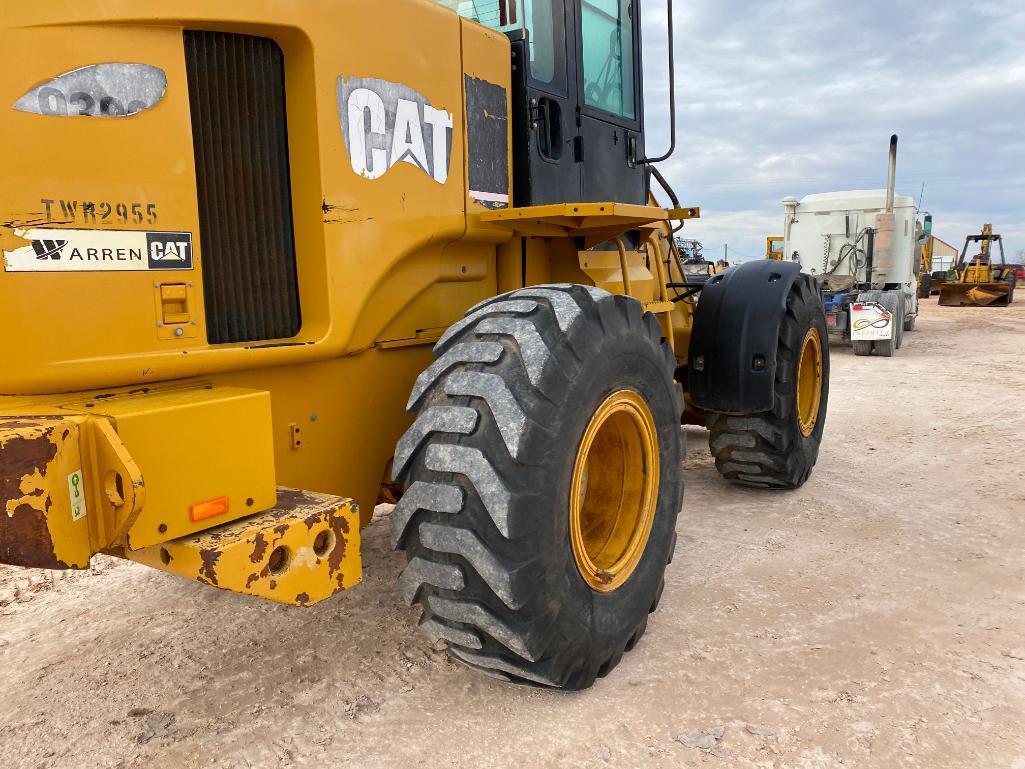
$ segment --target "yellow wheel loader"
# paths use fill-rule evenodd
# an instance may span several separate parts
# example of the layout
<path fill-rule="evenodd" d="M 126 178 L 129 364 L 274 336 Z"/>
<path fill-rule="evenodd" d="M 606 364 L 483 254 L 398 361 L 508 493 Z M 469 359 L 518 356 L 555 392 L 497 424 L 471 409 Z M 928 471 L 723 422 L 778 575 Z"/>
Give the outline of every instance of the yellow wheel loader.
<path fill-rule="evenodd" d="M 310 0 L 306 2 L 55 0 L 8 8 L 0 25 L 7 63 L 0 75 L 0 125 L 7 153 L 0 191 L 2 218 L 0 433 L 0 562 L 29 568 L 83 569 L 97 552 L 111 554 L 226 590 L 299 606 L 311 606 L 361 582 L 361 535 L 379 498 L 398 500 L 390 519 L 393 543 L 409 557 L 398 583 L 402 596 L 422 609 L 421 629 L 463 663 L 500 678 L 558 688 L 587 688 L 636 644 L 660 598 L 682 501 L 683 422 L 708 425 L 717 467 L 727 479 L 787 490 L 804 484 L 815 463 L 826 417 L 829 365 L 825 321 L 815 285 L 792 264 L 745 264 L 697 284 L 688 280 L 672 235 L 699 210 L 680 206 L 645 145 L 639 2 L 627 0 L 491 0 L 472 2 Z M 656 204 L 651 182 L 665 186 L 673 207 Z"/>
<path fill-rule="evenodd" d="M 969 236 L 954 268 L 955 280 L 944 283 L 940 289 L 939 304 L 943 306 L 983 306 L 1006 307 L 1013 302 L 1017 279 L 1016 271 L 1006 263 L 1002 235 L 994 234 L 992 224 L 985 224 L 981 234 Z M 999 246 L 1000 264 L 994 263 L 993 244 Z M 978 252 L 969 258 L 969 253 L 973 246 L 978 246 Z"/>

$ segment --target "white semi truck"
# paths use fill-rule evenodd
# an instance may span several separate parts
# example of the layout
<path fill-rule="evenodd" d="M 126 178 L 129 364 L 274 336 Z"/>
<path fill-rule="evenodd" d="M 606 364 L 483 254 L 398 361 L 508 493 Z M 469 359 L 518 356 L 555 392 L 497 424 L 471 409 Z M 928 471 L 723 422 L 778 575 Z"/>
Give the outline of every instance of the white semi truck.
<path fill-rule="evenodd" d="M 904 332 L 914 330 L 918 309 L 918 275 L 921 269 L 921 244 L 931 233 L 931 217 L 926 218 L 924 225 L 918 222 L 918 211 L 913 198 L 895 195 L 897 136 L 892 136 L 890 148 L 889 182 L 885 190 L 836 192 L 810 195 L 799 201 L 792 197 L 784 200 L 785 213 L 783 259 L 800 263 L 802 271 L 815 277 L 821 290 L 830 334 L 833 339 L 852 342 L 855 354 L 891 356 L 902 344 Z"/>

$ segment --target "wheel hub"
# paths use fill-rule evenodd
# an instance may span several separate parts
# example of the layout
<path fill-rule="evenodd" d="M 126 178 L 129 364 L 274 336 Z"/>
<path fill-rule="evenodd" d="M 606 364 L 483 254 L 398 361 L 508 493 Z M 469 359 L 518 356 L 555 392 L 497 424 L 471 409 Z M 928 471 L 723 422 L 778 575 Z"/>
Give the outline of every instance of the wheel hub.
<path fill-rule="evenodd" d="M 622 586 L 634 572 L 642 557 L 652 528 L 658 495 L 659 473 L 658 439 L 653 416 L 645 400 L 637 392 L 622 390 L 611 395 L 599 406 L 586 429 L 576 456 L 570 496 L 570 538 L 578 570 L 588 586 L 599 592 L 611 592 Z"/>
<path fill-rule="evenodd" d="M 817 329 L 811 327 L 804 338 L 798 365 L 796 394 L 797 404 L 797 416 L 802 435 L 807 438 L 811 436 L 817 423 L 821 402 L 823 378 L 823 358 L 822 343 Z"/>

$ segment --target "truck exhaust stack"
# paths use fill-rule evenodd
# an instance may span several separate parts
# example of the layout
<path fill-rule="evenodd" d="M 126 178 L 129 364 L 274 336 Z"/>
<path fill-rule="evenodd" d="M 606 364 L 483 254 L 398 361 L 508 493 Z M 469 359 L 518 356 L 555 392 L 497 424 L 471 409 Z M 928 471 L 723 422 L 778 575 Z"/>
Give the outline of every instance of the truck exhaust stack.
<path fill-rule="evenodd" d="M 888 214 L 892 214 L 894 209 L 894 204 L 896 180 L 898 136 L 895 134 L 891 136 L 889 158 L 889 167 L 887 188 L 886 211 Z"/>
<path fill-rule="evenodd" d="M 888 181 L 886 191 L 886 211 L 877 216 L 873 260 L 874 279 L 884 284 L 896 282 L 890 278 L 894 268 L 895 216 L 894 211 L 897 159 L 898 135 L 891 135 L 889 155 Z"/>

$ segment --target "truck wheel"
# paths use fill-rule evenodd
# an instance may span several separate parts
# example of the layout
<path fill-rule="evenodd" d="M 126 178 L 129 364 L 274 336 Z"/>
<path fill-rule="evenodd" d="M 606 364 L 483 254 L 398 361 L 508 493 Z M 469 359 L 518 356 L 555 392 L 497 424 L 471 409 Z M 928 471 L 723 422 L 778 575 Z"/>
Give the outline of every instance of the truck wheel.
<path fill-rule="evenodd" d="M 682 389 L 674 380 L 675 356 L 661 337 L 659 322 L 633 299 L 582 286 L 540 286 L 497 297 L 475 307 L 442 337 L 435 349 L 437 361 L 418 378 L 407 407 L 417 419 L 398 444 L 393 467 L 406 490 L 391 516 L 393 546 L 406 551 L 408 562 L 399 583 L 406 601 L 422 608 L 421 628 L 432 641 L 446 640 L 451 657 L 492 676 L 518 683 L 582 690 L 614 668 L 639 639 L 661 595 L 682 499 Z"/>
<path fill-rule="evenodd" d="M 893 337 L 889 340 L 875 342 L 875 351 L 883 357 L 893 357 L 896 351 L 901 347 L 903 332 L 903 307 L 901 298 L 897 293 L 890 291 L 880 291 L 876 300 L 893 316 Z"/>
<path fill-rule="evenodd" d="M 905 317 L 903 325 L 903 330 L 906 332 L 911 332 L 915 330 L 916 322 L 917 318 L 917 314 L 912 314 L 908 313 Z"/>
<path fill-rule="evenodd" d="M 899 351 L 903 346 L 907 312 L 907 308 L 904 296 L 899 292 L 893 292 L 892 291 L 899 314 L 897 324 L 895 329 L 896 335 L 896 346 Z"/>
<path fill-rule="evenodd" d="M 712 413 L 709 418 L 710 446 L 718 470 L 725 478 L 742 484 L 777 489 L 797 489 L 805 483 L 816 463 L 825 423 L 829 388 L 829 351 L 827 330 L 820 297 L 807 281 L 800 280 L 792 287 L 787 300 L 787 308 L 779 331 L 775 375 L 775 406 L 772 411 L 744 416 Z"/>
<path fill-rule="evenodd" d="M 871 356 L 873 348 L 873 342 L 869 341 L 864 341 L 856 340 L 851 342 L 855 356 Z"/>
<path fill-rule="evenodd" d="M 898 304 L 894 299 L 893 292 L 878 290 L 870 290 L 859 293 L 856 301 L 863 302 L 876 302 L 882 305 L 893 316 L 893 332 L 894 336 L 891 340 L 870 342 L 861 342 L 862 345 L 867 344 L 872 346 L 873 350 L 883 357 L 893 357 L 896 347 L 895 339 L 898 327 L 902 328 L 903 321 L 898 314 Z M 899 320 L 901 325 L 897 326 Z"/>

